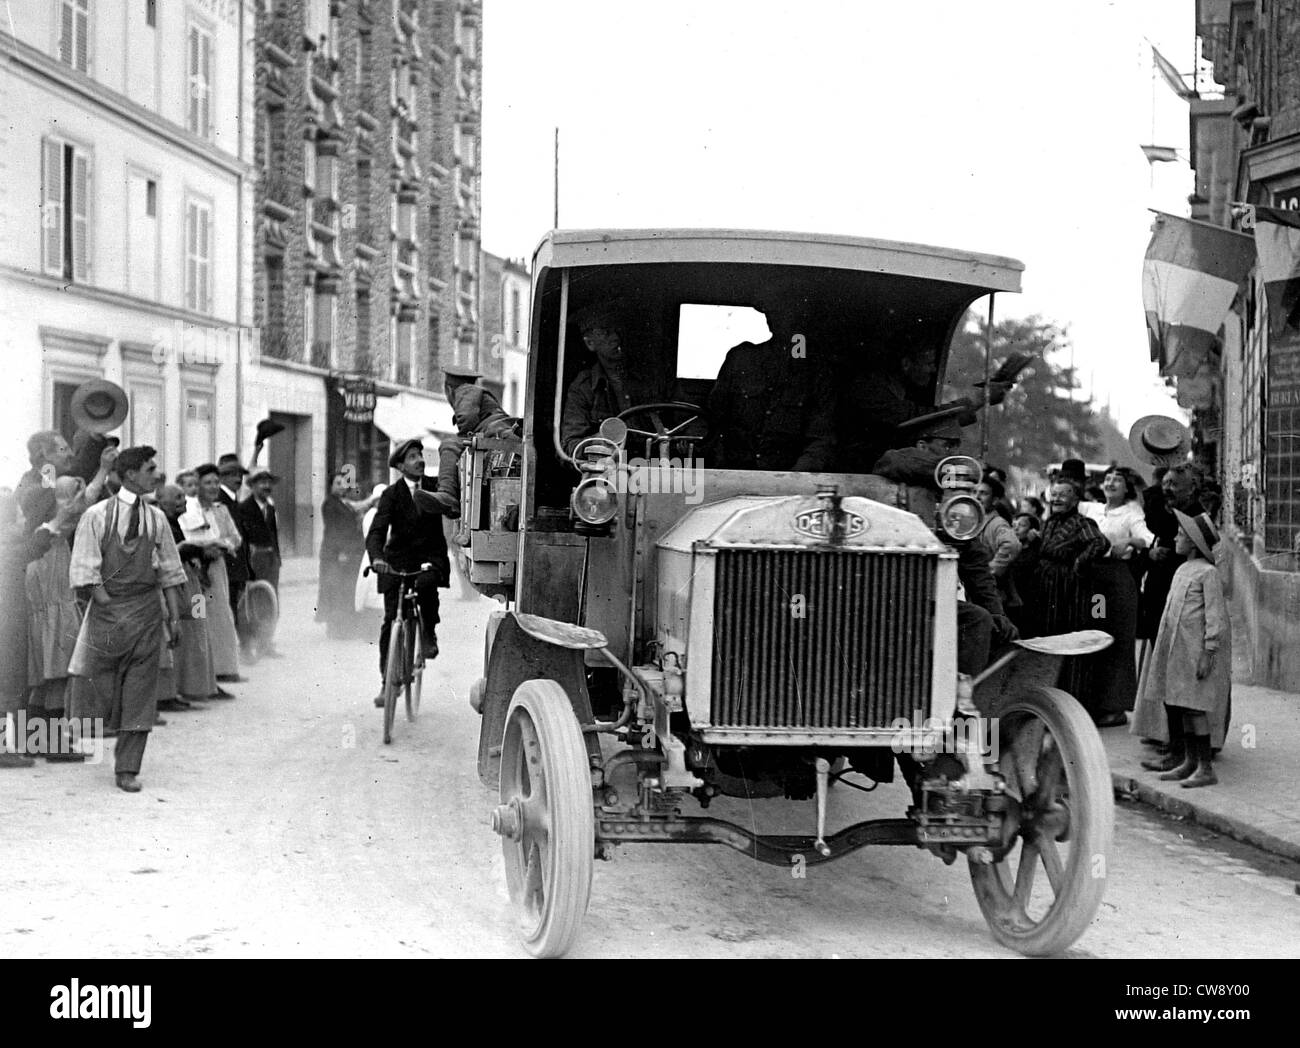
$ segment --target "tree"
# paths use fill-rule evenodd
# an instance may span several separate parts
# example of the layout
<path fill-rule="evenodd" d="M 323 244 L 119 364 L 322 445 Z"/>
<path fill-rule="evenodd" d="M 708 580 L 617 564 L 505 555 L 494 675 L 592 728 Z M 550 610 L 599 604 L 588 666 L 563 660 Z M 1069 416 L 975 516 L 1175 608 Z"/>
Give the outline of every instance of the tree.
<path fill-rule="evenodd" d="M 1089 400 L 1071 399 L 1078 386 L 1075 369 L 1057 363 L 1051 358 L 1070 348 L 1067 332 L 1037 316 L 1004 320 L 994 325 L 991 372 L 1014 351 L 1032 354 L 1035 359 L 1020 375 L 1001 406 L 990 408 L 988 464 L 1038 472 L 1069 457 L 1095 461 L 1104 452 L 1099 420 Z M 953 340 L 947 367 L 944 400 L 965 396 L 978 398 L 982 391 L 973 385 L 984 380 L 984 321 L 968 313 Z M 965 452 L 979 455 L 978 427 L 971 427 Z"/>

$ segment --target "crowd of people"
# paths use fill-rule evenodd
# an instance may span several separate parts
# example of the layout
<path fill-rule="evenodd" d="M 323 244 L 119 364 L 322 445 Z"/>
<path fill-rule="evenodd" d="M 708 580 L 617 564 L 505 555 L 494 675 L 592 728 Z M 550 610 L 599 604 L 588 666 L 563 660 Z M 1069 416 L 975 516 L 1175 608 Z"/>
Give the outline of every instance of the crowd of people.
<path fill-rule="evenodd" d="M 79 429 L 72 445 L 57 431 L 38 431 L 26 441 L 30 467 L 14 489 L 0 489 L 0 709 L 4 727 L 0 768 L 32 767 L 38 757 L 53 762 L 82 762 L 105 737 L 115 737 L 115 784 L 127 793 L 140 791 L 139 773 L 150 731 L 166 723 L 160 712 L 188 713 L 237 696 L 222 685 L 245 683 L 240 667 L 278 654 L 273 645 L 281 558 L 273 489 L 278 478 L 265 468 L 245 468 L 234 453 L 178 472 L 168 484 L 151 446 L 128 447 L 94 429 Z M 275 423 L 260 425 L 254 465 Z"/>
<path fill-rule="evenodd" d="M 1219 502 L 1214 486 L 1187 458 L 1189 438 L 1185 428 L 1172 419 L 1150 418 L 1137 422 L 1129 439 L 1137 455 L 1155 467 L 1150 485 L 1137 471 L 1113 464 L 1097 484 L 1090 483 L 1082 460 L 1067 460 L 1053 474 L 1043 500 L 1030 494 L 1013 503 L 1007 499 L 1004 474 L 989 468 L 976 493 L 987 516 L 976 540 L 986 553 L 1006 614 L 1022 638 L 1095 629 L 1111 634 L 1114 643 L 1095 655 L 1065 659 L 1060 686 L 1075 697 L 1101 728 L 1129 725 L 1155 752 L 1143 766 L 1190 788 L 1214 784 L 1212 754 L 1222 747 L 1230 713 L 1231 637 L 1222 584 L 1215 569 Z"/>

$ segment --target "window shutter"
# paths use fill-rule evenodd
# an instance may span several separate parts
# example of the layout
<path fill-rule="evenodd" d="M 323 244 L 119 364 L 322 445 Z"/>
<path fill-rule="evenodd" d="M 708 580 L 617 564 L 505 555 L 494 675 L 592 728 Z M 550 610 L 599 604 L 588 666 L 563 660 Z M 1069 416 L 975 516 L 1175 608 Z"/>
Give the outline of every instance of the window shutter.
<path fill-rule="evenodd" d="M 212 312 L 211 291 L 211 212 L 205 208 L 199 212 L 199 282 L 200 312 Z"/>
<path fill-rule="evenodd" d="M 197 218 L 195 205 L 189 202 L 186 209 L 185 255 L 186 259 L 185 284 L 185 293 L 186 307 L 190 309 L 197 309 L 196 296 L 197 279 L 196 264 L 196 246 L 197 239 L 195 226 Z"/>
<path fill-rule="evenodd" d="M 198 133 L 199 127 L 198 82 L 198 54 L 199 40 L 197 28 L 191 26 L 188 33 L 188 65 L 187 74 L 188 96 L 188 129 L 194 133 Z"/>
<path fill-rule="evenodd" d="M 89 157 L 79 151 L 74 151 L 72 167 L 72 221 L 73 281 L 85 282 L 89 279 L 90 263 L 89 223 L 90 185 Z"/>
<path fill-rule="evenodd" d="M 43 270 L 47 273 L 62 278 L 64 262 L 63 252 L 64 234 L 63 196 L 64 188 L 64 148 L 62 142 L 45 137 L 42 141 L 43 170 L 42 174 L 43 198 L 42 230 L 43 240 Z"/>
<path fill-rule="evenodd" d="M 74 14 L 71 0 L 63 0 L 60 6 L 61 10 L 60 31 L 58 49 L 59 60 L 70 65 L 73 63 L 73 31 Z"/>
<path fill-rule="evenodd" d="M 88 0 L 78 0 L 75 16 L 75 68 L 83 73 L 88 71 Z"/>
<path fill-rule="evenodd" d="M 206 34 L 201 34 L 200 49 L 201 109 L 202 117 L 200 134 L 207 139 L 211 133 L 212 118 L 211 105 L 212 79 L 212 38 Z"/>

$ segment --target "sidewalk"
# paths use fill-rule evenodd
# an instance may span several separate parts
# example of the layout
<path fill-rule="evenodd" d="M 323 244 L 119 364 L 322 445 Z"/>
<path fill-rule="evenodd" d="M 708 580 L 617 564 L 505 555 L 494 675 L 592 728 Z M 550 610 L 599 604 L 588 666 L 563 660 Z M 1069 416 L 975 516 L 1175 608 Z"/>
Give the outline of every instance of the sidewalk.
<path fill-rule="evenodd" d="M 1125 728 L 1102 729 L 1100 733 L 1107 752 L 1115 790 L 1170 813 L 1183 816 L 1207 828 L 1281 856 L 1300 862 L 1300 696 L 1233 682 L 1231 727 L 1223 749 L 1215 761 L 1218 785 L 1188 790 L 1173 782 L 1160 782 L 1158 774 L 1141 768 L 1140 761 L 1153 755 Z"/>

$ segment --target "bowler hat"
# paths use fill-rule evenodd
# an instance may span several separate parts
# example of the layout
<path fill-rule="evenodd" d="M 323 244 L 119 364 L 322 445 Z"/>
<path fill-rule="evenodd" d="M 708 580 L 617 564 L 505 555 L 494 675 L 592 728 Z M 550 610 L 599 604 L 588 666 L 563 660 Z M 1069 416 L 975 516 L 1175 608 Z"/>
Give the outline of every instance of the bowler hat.
<path fill-rule="evenodd" d="M 232 473 L 238 471 L 241 475 L 249 473 L 247 469 L 239 460 L 237 455 L 233 453 L 228 453 L 220 456 L 216 464 L 219 472 L 224 473 Z"/>
<path fill-rule="evenodd" d="M 389 466 L 394 469 L 398 468 L 409 452 L 413 448 L 417 448 L 423 451 L 423 441 L 418 438 L 411 438 L 400 443 L 395 447 L 389 459 Z"/>
<path fill-rule="evenodd" d="M 273 482 L 278 482 L 281 478 L 266 467 L 258 467 L 251 472 L 247 478 L 247 482 L 250 486 L 262 479 L 268 479 Z"/>
<path fill-rule="evenodd" d="M 1085 462 L 1080 459 L 1066 459 L 1062 464 L 1058 472 L 1058 476 L 1065 479 L 1072 480 L 1080 484 L 1087 484 L 1087 474 Z"/>
<path fill-rule="evenodd" d="M 101 433 L 118 428 L 126 418 L 129 405 L 128 398 L 120 386 L 104 379 L 92 379 L 78 386 L 72 396 L 69 409 L 71 417 L 78 429 Z"/>
<path fill-rule="evenodd" d="M 1142 461 L 1155 465 L 1169 465 L 1184 460 L 1191 448 L 1191 434 L 1188 428 L 1173 418 L 1157 415 L 1148 415 L 1138 420 L 1130 430 L 1129 441 L 1134 454 Z"/>
<path fill-rule="evenodd" d="M 285 425 L 277 421 L 268 418 L 258 422 L 256 429 L 256 443 L 262 443 L 267 439 L 285 430 Z"/>
<path fill-rule="evenodd" d="M 1173 511 L 1181 528 L 1188 536 L 1207 560 L 1214 562 L 1213 548 L 1219 542 L 1219 534 L 1208 514 L 1202 513 L 1193 517 L 1175 508 Z"/>

